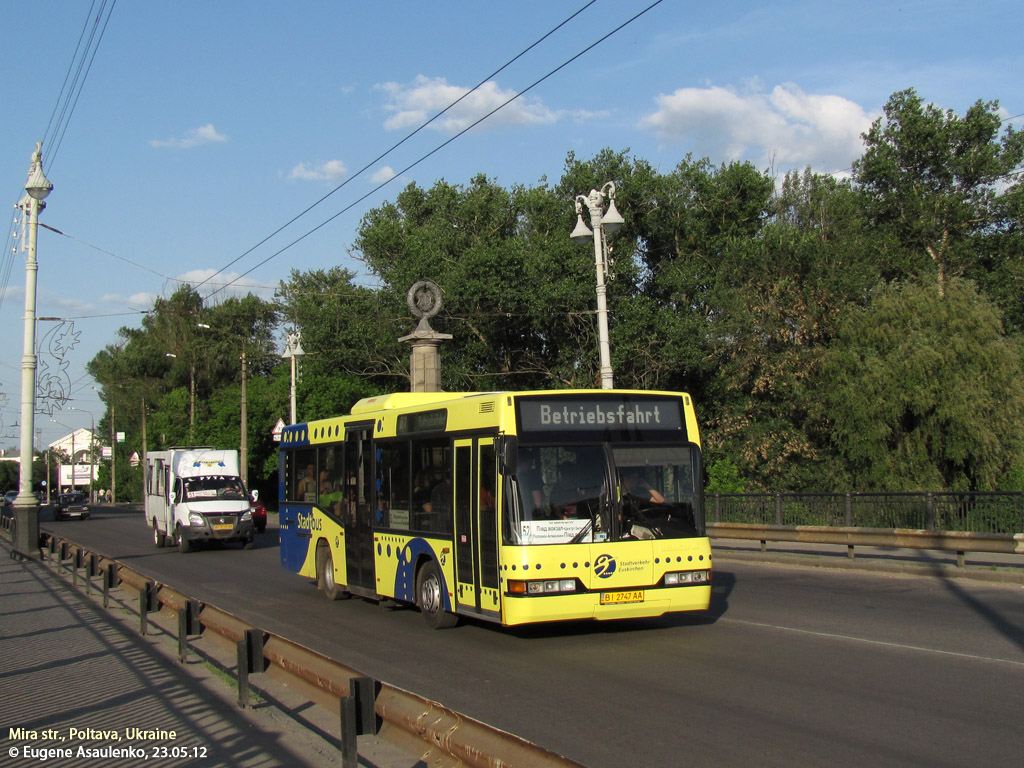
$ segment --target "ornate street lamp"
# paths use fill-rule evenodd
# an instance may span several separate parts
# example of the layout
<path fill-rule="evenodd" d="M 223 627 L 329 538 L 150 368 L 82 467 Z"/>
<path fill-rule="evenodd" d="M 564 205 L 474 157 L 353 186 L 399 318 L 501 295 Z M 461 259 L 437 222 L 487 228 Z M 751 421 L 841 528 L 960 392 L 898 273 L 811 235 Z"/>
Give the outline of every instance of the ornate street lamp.
<path fill-rule="evenodd" d="M 575 206 L 578 217 L 576 226 L 570 237 L 576 244 L 588 244 L 592 239 L 595 255 L 597 290 L 597 308 L 599 339 L 601 385 L 603 389 L 613 389 L 613 375 L 610 356 L 606 282 L 608 267 L 606 236 L 615 232 L 625 223 L 615 206 L 615 186 L 613 182 L 607 182 L 600 191 L 593 188 L 587 196 L 581 195 L 576 197 Z M 587 226 L 583 219 L 583 206 L 586 206 L 590 214 L 591 226 Z M 609 201 L 607 211 L 601 211 L 606 197 Z"/>
<path fill-rule="evenodd" d="M 281 357 L 290 361 L 291 376 L 290 397 L 290 424 L 294 425 L 296 422 L 296 390 L 297 368 L 301 357 L 305 354 L 301 346 L 301 331 L 294 331 L 288 335 L 285 351 Z"/>
<path fill-rule="evenodd" d="M 36 378 L 35 331 L 36 288 L 38 267 L 36 259 L 36 247 L 39 213 L 44 206 L 43 201 L 54 188 L 42 171 L 41 142 L 37 142 L 25 187 L 27 196 L 18 204 L 28 216 L 28 241 L 27 250 L 23 356 L 22 363 L 22 391 L 20 429 L 20 466 L 19 493 L 13 503 L 15 524 L 14 547 L 21 556 L 37 558 L 39 532 L 39 502 L 32 489 L 33 459 L 33 444 Z"/>

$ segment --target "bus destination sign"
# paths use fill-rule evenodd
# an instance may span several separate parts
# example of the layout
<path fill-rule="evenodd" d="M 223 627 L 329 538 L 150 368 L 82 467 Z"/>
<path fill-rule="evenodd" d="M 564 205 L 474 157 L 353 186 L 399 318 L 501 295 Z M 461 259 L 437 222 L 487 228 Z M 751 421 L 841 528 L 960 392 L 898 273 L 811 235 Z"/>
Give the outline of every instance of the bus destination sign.
<path fill-rule="evenodd" d="M 579 431 L 609 429 L 618 430 L 665 431 L 682 430 L 680 400 L 665 398 L 610 398 L 606 396 L 599 399 L 565 398 L 552 399 L 532 398 L 519 400 L 520 429 L 525 432 Z"/>

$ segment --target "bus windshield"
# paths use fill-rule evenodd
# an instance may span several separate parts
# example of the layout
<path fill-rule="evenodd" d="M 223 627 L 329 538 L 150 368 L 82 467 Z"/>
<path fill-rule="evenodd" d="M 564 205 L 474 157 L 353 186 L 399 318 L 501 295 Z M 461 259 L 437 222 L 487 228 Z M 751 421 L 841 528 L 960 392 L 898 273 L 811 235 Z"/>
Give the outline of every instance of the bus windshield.
<path fill-rule="evenodd" d="M 531 446 L 519 446 L 516 477 L 512 482 L 505 514 L 505 537 L 508 544 L 564 544 L 663 538 L 685 538 L 705 535 L 698 469 L 699 449 L 693 444 L 669 445 L 599 443 Z"/>
<path fill-rule="evenodd" d="M 225 500 L 242 500 L 246 498 L 245 490 L 240 478 L 234 476 L 211 475 L 184 478 L 184 495 L 182 500 L 187 502 Z"/>

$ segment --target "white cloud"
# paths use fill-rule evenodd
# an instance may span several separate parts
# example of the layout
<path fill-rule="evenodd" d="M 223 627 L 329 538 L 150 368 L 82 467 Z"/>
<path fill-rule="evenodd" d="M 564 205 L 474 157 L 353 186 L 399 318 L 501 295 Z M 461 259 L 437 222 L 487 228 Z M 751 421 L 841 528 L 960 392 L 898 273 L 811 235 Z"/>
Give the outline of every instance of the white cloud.
<path fill-rule="evenodd" d="M 172 138 L 165 140 L 152 140 L 148 143 L 153 147 L 160 148 L 190 149 L 196 146 L 213 143 L 222 143 L 228 141 L 228 136 L 218 133 L 212 123 L 188 131 L 183 138 Z"/>
<path fill-rule="evenodd" d="M 794 84 L 783 84 L 766 94 L 755 86 L 743 92 L 721 87 L 684 88 L 656 97 L 658 110 L 642 119 L 638 127 L 653 133 L 664 143 L 686 143 L 694 145 L 694 154 L 709 156 L 713 161 L 750 159 L 763 167 L 774 166 L 778 171 L 811 166 L 820 172 L 837 172 L 848 168 L 863 152 L 861 134 L 869 128 L 873 118 L 854 102 L 839 96 L 807 94 Z"/>
<path fill-rule="evenodd" d="M 371 175 L 371 181 L 376 184 L 381 184 L 394 178 L 396 174 L 390 166 L 383 166 Z"/>
<path fill-rule="evenodd" d="M 126 302 L 129 306 L 141 308 L 151 308 L 154 304 L 159 295 L 147 292 L 140 292 L 129 296 Z M 113 299 L 108 299 L 106 296 L 104 300 L 113 301 Z"/>
<path fill-rule="evenodd" d="M 391 115 L 383 124 L 387 130 L 397 130 L 417 127 L 469 92 L 469 88 L 449 84 L 445 78 L 430 78 L 419 74 L 411 84 L 385 83 L 375 86 L 387 94 L 388 102 L 384 107 Z M 453 134 L 463 130 L 516 95 L 515 91 L 503 90 L 491 80 L 470 94 L 441 117 L 430 124 L 430 128 L 439 132 Z M 488 119 L 487 125 L 536 125 L 556 122 L 562 115 L 548 109 L 538 100 L 523 97 L 515 100 Z"/>
<path fill-rule="evenodd" d="M 290 180 L 320 181 L 324 180 L 333 181 L 345 178 L 348 173 L 347 168 L 341 160 L 332 160 L 315 165 L 311 165 L 304 162 L 297 164 L 289 173 L 287 177 Z"/>

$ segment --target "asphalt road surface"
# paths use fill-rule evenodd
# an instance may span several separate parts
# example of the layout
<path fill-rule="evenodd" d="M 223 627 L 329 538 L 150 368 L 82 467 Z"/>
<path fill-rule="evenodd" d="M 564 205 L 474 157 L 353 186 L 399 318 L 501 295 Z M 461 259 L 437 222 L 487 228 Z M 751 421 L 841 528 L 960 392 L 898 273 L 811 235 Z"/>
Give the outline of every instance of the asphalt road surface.
<path fill-rule="evenodd" d="M 185 554 L 156 547 L 139 511 L 99 507 L 89 521 L 50 522 L 44 509 L 41 526 L 265 629 L 307 645 L 367 674 L 430 698 L 595 768 L 698 765 L 709 766 L 1019 766 L 1024 750 L 1024 588 L 927 577 L 880 575 L 720 560 L 715 566 L 712 608 L 708 613 L 611 624 L 591 622 L 508 629 L 470 621 L 448 631 L 430 631 L 414 609 L 386 609 L 363 599 L 328 603 L 309 581 L 283 570 L 279 564 L 275 515 L 252 551 L 233 546 Z"/>

